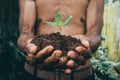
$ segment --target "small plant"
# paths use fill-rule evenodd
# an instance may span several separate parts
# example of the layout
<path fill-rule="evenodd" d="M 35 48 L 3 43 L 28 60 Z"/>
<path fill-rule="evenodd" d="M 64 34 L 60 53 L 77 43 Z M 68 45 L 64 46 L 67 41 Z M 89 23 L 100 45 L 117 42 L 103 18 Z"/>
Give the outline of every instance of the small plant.
<path fill-rule="evenodd" d="M 67 25 L 68 25 L 72 18 L 72 16 L 70 16 L 64 21 L 66 22 L 62 22 L 62 17 L 60 13 L 58 11 L 55 16 L 55 22 L 45 22 L 50 26 L 55 27 L 59 27 L 61 31 L 61 27 L 63 27 Z"/>
<path fill-rule="evenodd" d="M 60 13 L 58 11 L 55 15 L 55 22 L 46 22 L 49 26 L 56 27 L 60 28 L 60 32 L 61 31 L 61 27 L 63 27 L 67 25 L 68 25 L 72 18 L 72 16 L 69 16 L 63 23 L 62 21 L 62 17 Z M 63 62 L 67 60 L 69 58 L 65 55 L 63 56 L 60 58 L 59 58 L 61 62 Z"/>

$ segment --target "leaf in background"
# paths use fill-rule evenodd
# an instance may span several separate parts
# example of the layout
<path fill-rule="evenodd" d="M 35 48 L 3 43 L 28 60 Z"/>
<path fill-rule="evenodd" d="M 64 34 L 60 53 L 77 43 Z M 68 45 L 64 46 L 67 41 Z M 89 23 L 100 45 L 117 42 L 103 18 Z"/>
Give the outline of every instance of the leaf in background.
<path fill-rule="evenodd" d="M 62 26 L 65 26 L 71 21 L 72 17 L 73 16 L 69 16 L 63 24 Z"/>
<path fill-rule="evenodd" d="M 54 26 L 52 27 L 56 26 L 56 22 L 46 22 L 49 26 Z"/>
<path fill-rule="evenodd" d="M 62 19 L 61 15 L 58 11 L 55 16 L 55 21 L 57 25 L 61 25 L 60 24 L 62 20 Z"/>

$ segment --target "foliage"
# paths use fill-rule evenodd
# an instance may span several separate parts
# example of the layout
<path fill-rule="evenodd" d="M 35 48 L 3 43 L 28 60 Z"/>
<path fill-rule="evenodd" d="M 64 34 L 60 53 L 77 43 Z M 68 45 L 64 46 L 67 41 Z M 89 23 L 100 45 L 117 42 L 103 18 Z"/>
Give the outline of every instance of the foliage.
<path fill-rule="evenodd" d="M 104 0 L 105 4 L 106 4 L 110 1 L 114 2 L 113 3 L 117 1 L 120 1 L 120 0 Z"/>
<path fill-rule="evenodd" d="M 96 78 L 96 80 L 118 80 L 118 73 L 116 73 L 120 71 L 117 69 L 120 65 L 120 62 L 117 62 L 111 61 L 107 55 L 107 48 L 102 46 L 100 46 L 96 52 L 95 55 L 94 53 L 91 61 L 92 61 L 93 68 L 95 72 Z"/>
<path fill-rule="evenodd" d="M 73 16 L 70 16 L 66 19 L 64 23 L 62 21 L 62 17 L 60 13 L 58 11 L 55 16 L 55 22 L 46 22 L 48 25 L 57 27 L 61 27 L 65 26 L 71 21 L 72 17 Z"/>

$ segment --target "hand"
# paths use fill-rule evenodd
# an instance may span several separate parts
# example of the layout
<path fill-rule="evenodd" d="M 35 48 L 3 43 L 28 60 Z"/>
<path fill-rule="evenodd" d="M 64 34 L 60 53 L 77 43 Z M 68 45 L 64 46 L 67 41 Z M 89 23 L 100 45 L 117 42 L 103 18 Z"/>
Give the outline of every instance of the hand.
<path fill-rule="evenodd" d="M 32 64 L 35 60 L 35 56 L 33 56 L 37 51 L 37 46 L 33 45 L 35 44 L 30 43 L 33 38 L 32 37 L 28 37 L 23 35 L 21 36 L 20 36 L 17 42 L 17 44 L 20 50 L 24 53 L 25 53 L 26 57 L 26 60 L 30 63 Z"/>
<path fill-rule="evenodd" d="M 46 47 L 40 51 L 38 51 L 38 48 L 35 44 L 31 43 L 31 42 L 33 38 L 29 38 L 25 36 L 21 36 L 18 40 L 18 46 L 25 54 L 26 52 L 26 59 L 28 62 L 29 63 L 32 65 L 39 64 L 50 65 L 57 62 L 62 55 L 62 52 L 59 50 L 52 51 L 54 50 L 53 46 L 50 46 L 50 45 Z"/>
<path fill-rule="evenodd" d="M 82 42 L 82 46 L 78 46 L 76 49 L 76 51 L 70 51 L 67 53 L 67 57 L 68 56 L 70 60 L 68 61 L 66 65 L 67 69 L 65 69 L 65 73 L 70 74 L 72 71 L 72 69 L 75 69 L 79 67 L 79 65 L 84 65 L 87 59 L 89 59 L 91 56 L 91 52 L 89 44 L 89 42 L 85 40 L 82 40 L 84 41 L 80 41 Z"/>
<path fill-rule="evenodd" d="M 27 49 L 27 46 L 33 38 L 31 37 L 27 37 L 26 35 L 22 35 L 22 37 L 21 35 L 17 41 L 17 44 L 19 48 L 22 52 L 26 54 L 29 53 Z"/>
<path fill-rule="evenodd" d="M 29 43 L 27 44 L 28 56 L 26 58 L 29 63 L 34 65 L 35 63 L 39 68 L 46 67 L 57 67 L 61 65 L 58 65 L 59 58 L 62 56 L 62 52 L 59 50 L 54 50 L 53 46 L 50 45 L 45 47 L 45 48 L 40 51 L 37 50 L 37 46 L 33 45 L 35 44 Z"/>

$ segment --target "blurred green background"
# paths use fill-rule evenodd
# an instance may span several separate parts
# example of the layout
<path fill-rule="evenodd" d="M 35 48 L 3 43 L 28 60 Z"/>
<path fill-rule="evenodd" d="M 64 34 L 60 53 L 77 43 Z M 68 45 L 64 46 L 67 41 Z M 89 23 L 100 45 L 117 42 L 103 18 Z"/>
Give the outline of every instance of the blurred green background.
<path fill-rule="evenodd" d="M 101 45 L 94 55 L 93 56 L 92 60 L 94 71 L 95 69 L 96 80 L 120 80 L 120 78 L 118 78 L 118 76 L 120 73 L 119 63 L 120 59 L 120 35 L 119 37 L 120 31 L 120 0 L 104 0 L 105 2 L 104 21 L 104 27 L 101 36 Z M 18 0 L 0 0 L 0 80 L 23 80 L 22 77 L 26 77 L 22 74 L 24 73 L 24 69 L 23 67 L 25 59 L 24 54 L 18 50 L 16 43 L 19 34 L 18 31 L 18 21 L 19 13 Z M 112 74 L 110 74 L 111 72 L 112 70 Z"/>

